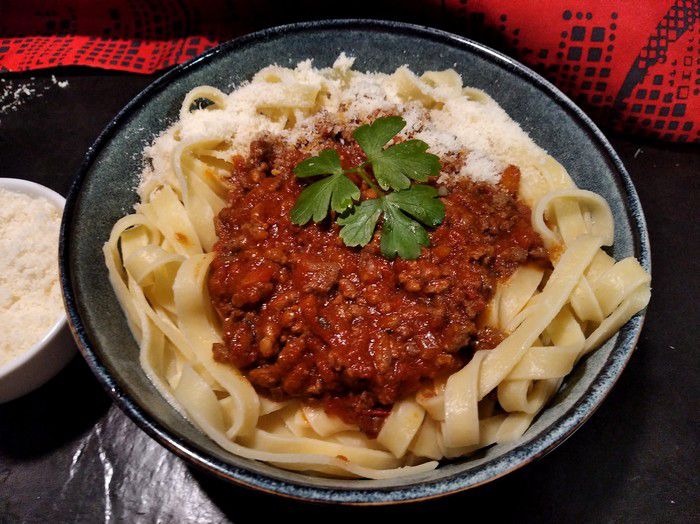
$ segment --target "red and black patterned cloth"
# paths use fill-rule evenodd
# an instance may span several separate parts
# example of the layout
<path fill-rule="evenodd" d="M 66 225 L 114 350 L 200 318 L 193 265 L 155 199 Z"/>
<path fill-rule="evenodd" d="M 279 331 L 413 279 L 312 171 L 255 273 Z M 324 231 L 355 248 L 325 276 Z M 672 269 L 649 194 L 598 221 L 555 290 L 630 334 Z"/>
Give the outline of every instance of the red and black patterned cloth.
<path fill-rule="evenodd" d="M 403 19 L 425 21 L 494 45 L 542 73 L 585 108 L 597 120 L 624 132 L 632 131 L 663 140 L 700 143 L 700 0 L 437 0 L 375 1 L 377 15 L 389 15 L 399 9 Z M 79 65 L 143 73 L 150 73 L 188 60 L 219 43 L 249 31 L 286 20 L 280 13 L 279 3 L 268 0 L 118 0 L 96 2 L 91 0 L 3 0 L 0 4 L 0 71 L 16 72 L 66 65 Z M 322 2 L 294 1 L 294 18 L 318 16 Z M 355 13 L 349 7 L 337 15 L 368 15 L 367 11 Z"/>

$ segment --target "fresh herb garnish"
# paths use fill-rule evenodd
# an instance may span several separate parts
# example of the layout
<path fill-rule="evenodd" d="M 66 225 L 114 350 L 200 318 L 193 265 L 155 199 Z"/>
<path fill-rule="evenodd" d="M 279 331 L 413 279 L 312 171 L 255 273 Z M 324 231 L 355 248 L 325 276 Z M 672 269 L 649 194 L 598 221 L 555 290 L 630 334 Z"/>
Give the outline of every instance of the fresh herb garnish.
<path fill-rule="evenodd" d="M 316 157 L 312 157 L 303 161 L 295 167 L 294 172 L 297 177 L 302 178 L 320 175 L 330 175 L 306 187 L 297 200 L 291 212 L 292 222 L 296 224 L 304 224 L 312 219 L 316 222 L 323 220 L 327 215 L 329 204 L 332 210 L 341 213 L 347 209 L 353 204 L 353 200 L 360 200 L 360 190 L 343 172 L 338 154 L 335 150 L 328 149 L 323 151 Z"/>
<path fill-rule="evenodd" d="M 353 134 L 368 160 L 359 166 L 344 171 L 337 152 L 331 149 L 324 150 L 317 156 L 306 159 L 295 167 L 294 174 L 300 178 L 328 175 L 305 188 L 299 196 L 291 212 L 292 222 L 301 226 L 312 219 L 318 223 L 327 216 L 329 207 L 339 215 L 336 221 L 341 227 L 340 236 L 347 246 L 364 246 L 371 241 L 380 216 L 383 216 L 380 245 L 382 254 L 388 258 L 416 259 L 420 254 L 422 246 L 429 246 L 428 233 L 423 226 L 436 227 L 444 219 L 445 209 L 434 187 L 418 184 L 412 184 L 412 180 L 422 182 L 439 173 L 441 165 L 437 156 L 426 152 L 429 145 L 419 140 L 410 140 L 385 147 L 407 124 L 401 117 L 381 117 L 371 124 L 359 127 Z M 378 196 L 356 203 L 360 198 L 360 189 L 345 174 L 356 173 Z"/>
<path fill-rule="evenodd" d="M 374 175 L 380 187 L 384 190 L 391 188 L 396 190 L 407 189 L 412 182 L 408 178 L 421 182 L 427 181 L 429 176 L 436 176 L 440 170 L 440 162 L 436 155 L 426 153 L 428 146 L 425 142 L 418 140 L 410 140 L 396 144 L 384 149 L 382 147 L 405 127 L 406 123 L 400 116 L 378 118 L 374 123 L 361 126 L 352 134 L 365 153 L 369 162 L 372 166 Z"/>

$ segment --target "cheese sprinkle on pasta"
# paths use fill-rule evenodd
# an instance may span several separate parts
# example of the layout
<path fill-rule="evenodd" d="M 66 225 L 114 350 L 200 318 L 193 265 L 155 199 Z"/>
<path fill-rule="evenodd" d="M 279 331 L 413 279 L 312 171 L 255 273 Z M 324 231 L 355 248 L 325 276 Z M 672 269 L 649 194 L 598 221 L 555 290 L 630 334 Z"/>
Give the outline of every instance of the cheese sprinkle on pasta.
<path fill-rule="evenodd" d="M 59 318 L 62 313 L 61 297 L 58 280 L 57 252 L 61 212 L 45 198 L 33 198 L 23 194 L 0 189 L 0 367 L 20 355 L 41 339 Z"/>
<path fill-rule="evenodd" d="M 448 185 L 453 178 L 466 177 L 479 182 L 497 183 L 504 169 L 514 158 L 530 162 L 515 162 L 524 178 L 538 177 L 547 156 L 495 101 L 482 91 L 463 86 L 461 77 L 453 70 L 426 73 L 420 77 L 404 66 L 389 74 L 352 71 L 354 59 L 342 54 L 330 68 L 314 69 L 311 60 L 300 62 L 294 70 L 271 66 L 260 71 L 250 81 L 226 95 L 212 88 L 214 95 L 223 97 L 216 103 L 217 111 L 183 111 L 178 121 L 157 138 L 144 152 L 150 163 L 142 173 L 139 193 L 143 200 L 154 188 L 176 181 L 171 159 L 183 136 L 192 141 L 215 137 L 228 139 L 227 151 L 220 151 L 221 158 L 247 154 L 250 143 L 262 133 L 272 134 L 311 154 L 318 153 L 308 139 L 318 125 L 334 124 L 339 129 L 356 126 L 379 114 L 400 114 L 408 123 L 398 137 L 401 141 L 409 138 L 422 139 L 449 169 L 440 174 L 439 183 Z"/>

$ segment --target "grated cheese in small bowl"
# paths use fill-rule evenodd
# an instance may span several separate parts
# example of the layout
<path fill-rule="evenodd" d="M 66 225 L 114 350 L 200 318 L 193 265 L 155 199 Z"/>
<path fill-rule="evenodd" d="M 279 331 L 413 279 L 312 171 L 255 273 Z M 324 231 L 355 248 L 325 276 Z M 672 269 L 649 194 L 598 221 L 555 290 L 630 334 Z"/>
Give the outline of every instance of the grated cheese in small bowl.
<path fill-rule="evenodd" d="M 64 198 L 41 185 L 18 179 L 0 179 L 0 402 L 11 400 L 37 387 L 60 370 L 74 352 L 72 343 L 66 337 L 67 330 L 58 277 L 58 239 Z"/>

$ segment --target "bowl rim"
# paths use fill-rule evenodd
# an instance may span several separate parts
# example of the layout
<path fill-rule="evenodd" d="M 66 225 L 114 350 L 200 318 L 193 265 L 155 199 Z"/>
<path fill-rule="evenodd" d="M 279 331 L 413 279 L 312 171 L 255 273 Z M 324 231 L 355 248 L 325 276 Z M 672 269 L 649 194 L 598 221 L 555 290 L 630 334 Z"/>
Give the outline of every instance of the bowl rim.
<path fill-rule="evenodd" d="M 620 183 L 625 209 L 631 224 L 636 254 L 643 268 L 651 273 L 651 259 L 648 233 L 642 207 L 631 179 L 619 157 L 603 134 L 587 115 L 554 85 L 521 63 L 487 46 L 464 37 L 426 26 L 393 21 L 365 19 L 333 19 L 296 23 L 272 27 L 241 36 L 212 49 L 188 62 L 178 65 L 155 80 L 128 103 L 107 125 L 87 152 L 84 160 L 74 178 L 66 201 L 59 243 L 59 260 L 60 276 L 70 329 L 81 353 L 100 383 L 125 413 L 145 432 L 166 448 L 200 468 L 235 484 L 304 501 L 365 505 L 378 505 L 426 500 L 465 490 L 497 479 L 548 453 L 563 442 L 590 417 L 611 390 L 635 349 L 643 325 L 646 309 L 638 313 L 619 331 L 617 343 L 601 369 L 584 393 L 568 410 L 540 432 L 538 436 L 479 466 L 481 479 L 476 479 L 476 471 L 456 473 L 452 476 L 389 487 L 359 487 L 341 488 L 309 485 L 286 479 L 282 480 L 219 460 L 183 439 L 173 435 L 125 392 L 97 356 L 78 313 L 69 262 L 71 239 L 69 233 L 83 182 L 99 153 L 120 125 L 151 96 L 199 65 L 223 53 L 229 53 L 244 46 L 276 37 L 316 30 L 368 29 L 393 34 L 403 34 L 427 39 L 474 53 L 507 69 L 540 88 L 585 128 L 592 142 L 602 149 Z M 508 458 L 519 456 L 508 465 Z"/>
<path fill-rule="evenodd" d="M 57 320 L 50 329 L 45 332 L 42 337 L 26 350 L 14 358 L 0 366 L 0 381 L 9 376 L 22 367 L 28 362 L 32 360 L 43 351 L 50 346 L 51 342 L 66 325 L 67 321 L 67 316 L 65 311 Z M 0 189 L 4 189 L 12 192 L 19 193 L 32 197 L 35 196 L 40 196 L 46 199 L 52 204 L 56 206 L 61 214 L 65 207 L 66 199 L 61 195 L 55 191 L 41 184 L 29 180 L 14 178 L 0 178 Z"/>

